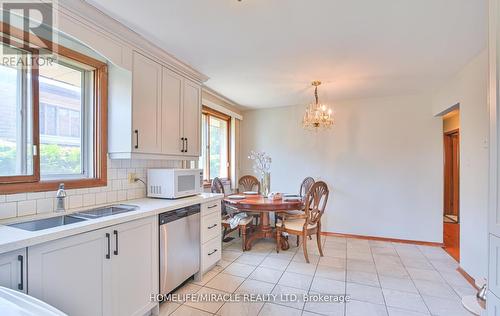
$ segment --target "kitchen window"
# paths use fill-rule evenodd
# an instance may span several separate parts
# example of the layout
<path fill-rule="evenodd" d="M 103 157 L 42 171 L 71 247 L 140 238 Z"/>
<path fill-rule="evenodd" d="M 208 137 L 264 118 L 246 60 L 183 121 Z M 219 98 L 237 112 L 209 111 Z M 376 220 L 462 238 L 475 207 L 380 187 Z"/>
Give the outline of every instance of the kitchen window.
<path fill-rule="evenodd" d="M 80 188 L 106 185 L 107 124 L 106 120 L 107 86 L 107 67 L 105 63 L 59 45 L 56 58 L 38 55 L 39 51 L 31 45 L 25 45 L 16 35 L 10 36 L 10 43 L 6 39 L 7 35 L 0 35 L 2 53 L 9 52 L 8 59 L 2 58 L 0 69 L 0 194 L 5 193 L 56 190 L 59 183 L 64 182 L 67 188 Z M 22 67 L 13 61 L 27 61 Z"/>
<path fill-rule="evenodd" d="M 204 169 L 204 181 L 208 184 L 213 178 L 218 177 L 222 179 L 229 180 L 230 178 L 230 139 L 231 117 L 207 107 L 203 107 L 202 114 L 202 153 L 199 165 Z"/>

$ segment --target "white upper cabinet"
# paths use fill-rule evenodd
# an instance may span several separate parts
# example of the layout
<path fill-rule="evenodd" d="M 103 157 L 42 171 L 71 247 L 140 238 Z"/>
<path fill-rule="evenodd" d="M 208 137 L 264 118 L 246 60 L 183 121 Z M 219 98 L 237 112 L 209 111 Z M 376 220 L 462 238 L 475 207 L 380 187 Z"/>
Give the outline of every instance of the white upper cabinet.
<path fill-rule="evenodd" d="M 184 154 L 188 156 L 200 156 L 200 143 L 201 113 L 201 90 L 200 86 L 189 80 L 185 80 L 184 84 L 183 103 L 183 135 L 185 139 L 185 143 Z"/>
<path fill-rule="evenodd" d="M 162 85 L 162 153 L 169 155 L 180 155 L 183 148 L 181 124 L 182 91 L 183 83 L 183 79 L 181 76 L 166 68 L 163 68 Z"/>
<path fill-rule="evenodd" d="M 110 71 L 110 94 L 113 98 L 109 103 L 109 152 L 111 158 L 122 159 L 136 158 L 149 159 L 197 159 L 200 153 L 201 95 L 201 85 L 163 66 L 158 62 L 134 51 L 133 59 L 132 84 L 128 86 L 123 77 L 123 73 L 113 68 Z M 127 106 L 127 98 L 126 94 L 127 86 L 132 91 L 131 104 Z M 131 119 L 131 129 L 127 132 L 127 123 Z"/>
<path fill-rule="evenodd" d="M 158 154 L 162 152 L 161 145 L 161 113 L 162 115 L 161 87 L 162 66 L 154 61 L 138 53 L 134 52 L 133 60 L 132 95 L 132 123 L 133 133 L 132 148 L 133 152 L 151 154 Z"/>

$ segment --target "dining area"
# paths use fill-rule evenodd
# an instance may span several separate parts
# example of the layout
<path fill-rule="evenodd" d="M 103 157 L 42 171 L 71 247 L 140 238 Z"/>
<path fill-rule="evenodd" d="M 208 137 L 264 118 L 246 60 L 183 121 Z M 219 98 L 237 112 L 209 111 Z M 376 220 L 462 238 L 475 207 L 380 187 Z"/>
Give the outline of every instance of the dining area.
<path fill-rule="evenodd" d="M 286 252 L 290 247 L 290 243 L 293 239 L 289 236 L 294 236 L 295 246 L 299 247 L 301 239 L 305 263 L 310 263 L 307 246 L 311 247 L 311 242 L 305 242 L 316 240 L 318 255 L 323 256 L 321 232 L 321 218 L 325 211 L 330 192 L 327 184 L 322 181 L 316 181 L 311 177 L 306 177 L 298 185 L 299 193 L 271 192 L 269 186 L 269 177 L 263 176 L 261 181 L 252 175 L 244 175 L 237 181 L 238 187 L 232 192 L 227 194 L 221 178 L 213 178 L 210 192 L 224 194 L 222 209 L 222 223 L 223 231 L 222 235 L 223 243 L 231 242 L 234 238 L 230 236 L 232 232 L 237 233 L 241 241 L 241 251 L 246 252 L 251 252 L 254 245 L 263 240 L 270 240 L 275 243 L 275 252 Z"/>

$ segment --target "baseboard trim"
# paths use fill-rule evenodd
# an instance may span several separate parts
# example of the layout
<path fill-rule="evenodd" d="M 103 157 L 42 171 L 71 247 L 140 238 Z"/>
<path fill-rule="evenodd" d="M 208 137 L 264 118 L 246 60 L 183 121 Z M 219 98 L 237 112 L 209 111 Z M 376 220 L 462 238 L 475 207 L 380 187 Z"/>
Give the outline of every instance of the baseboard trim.
<path fill-rule="evenodd" d="M 479 290 L 479 288 L 476 284 L 475 279 L 472 277 L 464 270 L 459 266 L 456 270 L 467 280 L 467 282 L 471 284 L 475 289 Z"/>
<path fill-rule="evenodd" d="M 370 240 L 384 241 L 389 242 L 394 242 L 410 244 L 421 245 L 431 246 L 438 247 L 442 247 L 445 245 L 442 243 L 432 242 L 420 241 L 400 239 L 388 238 L 382 237 L 366 236 L 362 235 L 348 234 L 328 232 L 322 232 L 321 234 L 325 236 L 345 237 L 350 238 Z"/>

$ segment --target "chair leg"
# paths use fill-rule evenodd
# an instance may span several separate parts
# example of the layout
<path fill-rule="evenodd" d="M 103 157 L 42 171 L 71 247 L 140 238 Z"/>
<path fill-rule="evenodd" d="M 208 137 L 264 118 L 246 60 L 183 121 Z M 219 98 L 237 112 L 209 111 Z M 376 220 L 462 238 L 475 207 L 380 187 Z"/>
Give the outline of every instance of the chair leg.
<path fill-rule="evenodd" d="M 298 247 L 300 242 L 300 238 L 298 234 L 296 240 L 296 246 Z"/>
<path fill-rule="evenodd" d="M 227 228 L 225 225 L 224 230 L 222 236 L 222 240 L 224 240 L 226 236 L 227 232 Z"/>
<path fill-rule="evenodd" d="M 281 240 L 281 231 L 278 229 L 276 229 L 276 252 L 279 253 Z"/>
<path fill-rule="evenodd" d="M 317 243 L 318 249 L 321 257 L 323 257 L 323 253 L 321 243 L 321 233 L 319 227 L 316 233 L 317 241 Z"/>
<path fill-rule="evenodd" d="M 306 240 L 307 236 L 306 237 L 306 232 L 304 232 L 303 237 L 303 250 L 305 259 L 307 263 L 310 263 L 308 256 L 307 249 L 307 244 Z"/>
<path fill-rule="evenodd" d="M 244 226 L 240 226 L 239 230 L 241 234 L 242 240 L 242 251 L 246 251 L 246 230 L 247 228 L 245 224 Z"/>

